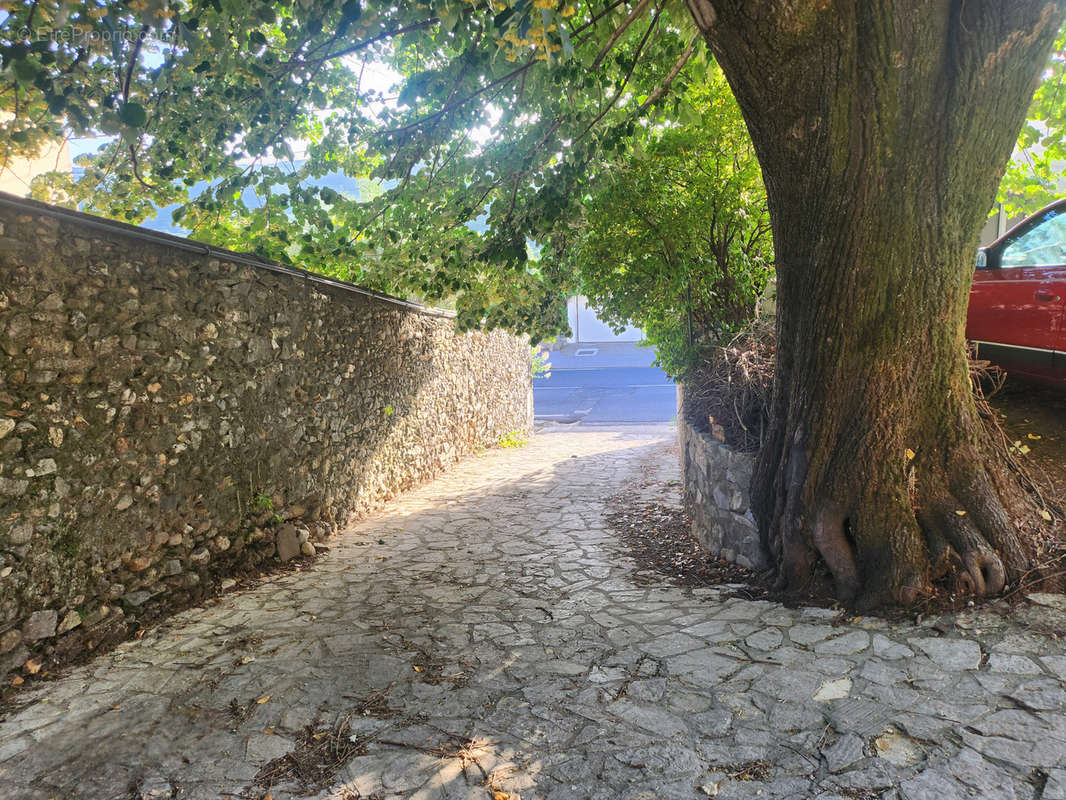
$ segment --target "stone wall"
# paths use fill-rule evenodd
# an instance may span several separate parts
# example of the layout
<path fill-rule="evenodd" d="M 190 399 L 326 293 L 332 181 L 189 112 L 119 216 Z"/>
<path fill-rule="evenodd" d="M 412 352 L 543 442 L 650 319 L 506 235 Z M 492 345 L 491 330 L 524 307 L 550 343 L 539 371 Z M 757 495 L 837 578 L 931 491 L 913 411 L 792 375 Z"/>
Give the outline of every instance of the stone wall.
<path fill-rule="evenodd" d="M 750 486 L 755 458 L 754 454 L 738 452 L 705 430 L 686 413 L 682 389 L 678 387 L 678 424 L 684 506 L 692 521 L 693 534 L 707 551 L 716 556 L 750 569 L 766 569 L 769 561 L 761 546 L 756 522 L 750 508 Z"/>
<path fill-rule="evenodd" d="M 453 316 L 237 254 L 0 195 L 0 675 L 54 636 L 136 612 L 142 604 L 196 599 L 241 568 L 310 553 L 338 526 L 469 454 L 498 443 L 507 433 L 527 434 L 533 425 L 529 343 L 501 332 L 456 334 Z"/>

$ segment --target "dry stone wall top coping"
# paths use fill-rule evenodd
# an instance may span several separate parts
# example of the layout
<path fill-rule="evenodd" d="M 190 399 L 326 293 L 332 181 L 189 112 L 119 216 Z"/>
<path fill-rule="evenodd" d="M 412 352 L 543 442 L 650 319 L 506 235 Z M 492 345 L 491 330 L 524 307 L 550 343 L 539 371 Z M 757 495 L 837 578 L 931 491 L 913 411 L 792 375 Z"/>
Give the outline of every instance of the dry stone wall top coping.
<path fill-rule="evenodd" d="M 424 305 L 361 286 L 304 270 L 261 257 L 222 248 L 192 239 L 100 217 L 0 192 L 0 206 L 17 212 L 30 211 L 62 221 L 70 221 L 86 229 L 101 231 L 107 234 L 124 234 L 132 239 L 158 244 L 182 251 L 219 258 L 232 263 L 249 265 L 255 268 L 287 275 L 334 288 L 378 299 L 418 313 L 453 318 L 457 315 L 453 310 Z"/>
<path fill-rule="evenodd" d="M 106 624 L 147 604 L 200 598 L 236 571 L 280 558 L 311 554 L 335 529 L 469 454 L 532 428 L 532 399 L 528 341 L 502 333 L 458 333 L 451 315 L 295 270 L 80 214 L 5 197 L 0 198 L 0 676 L 64 633 Z"/>

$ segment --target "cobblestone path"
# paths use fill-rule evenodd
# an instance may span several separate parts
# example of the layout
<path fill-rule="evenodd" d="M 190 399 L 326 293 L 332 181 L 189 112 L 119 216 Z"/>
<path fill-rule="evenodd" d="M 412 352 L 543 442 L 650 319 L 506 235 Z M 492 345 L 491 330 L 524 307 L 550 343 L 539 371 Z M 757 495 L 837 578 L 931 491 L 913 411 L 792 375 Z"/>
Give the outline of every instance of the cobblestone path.
<path fill-rule="evenodd" d="M 635 586 L 627 577 L 632 564 L 603 521 L 605 499 L 628 482 L 650 497 L 664 492 L 648 482 L 677 480 L 672 428 L 542 433 L 523 449 L 489 452 L 399 500 L 337 539 L 333 551 L 303 572 L 283 576 L 187 613 L 56 681 L 28 691 L 0 727 L 0 798 L 287 798 L 302 790 L 320 798 L 628 799 L 719 798 L 1066 798 L 1066 607 L 1057 595 L 1026 600 L 1007 620 L 985 611 L 906 624 L 725 597 L 717 590 Z"/>

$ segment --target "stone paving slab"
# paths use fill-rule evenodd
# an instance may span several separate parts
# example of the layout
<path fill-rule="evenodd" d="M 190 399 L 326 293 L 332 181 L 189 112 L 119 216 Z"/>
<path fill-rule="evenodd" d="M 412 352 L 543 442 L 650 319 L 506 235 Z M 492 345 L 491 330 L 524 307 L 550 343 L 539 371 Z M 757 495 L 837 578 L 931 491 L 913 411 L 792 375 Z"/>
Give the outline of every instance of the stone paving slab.
<path fill-rule="evenodd" d="M 310 794 L 320 798 L 617 800 L 703 798 L 1066 799 L 1066 605 L 1051 595 L 1021 606 L 1007 620 L 987 610 L 907 624 L 722 596 L 721 590 L 636 586 L 627 578 L 631 563 L 603 520 L 606 498 L 623 486 L 644 500 L 678 492 L 672 428 L 542 433 L 524 448 L 489 452 L 394 503 L 338 538 L 332 552 L 303 573 L 287 575 L 186 613 L 66 676 L 25 693 L 23 706 L 0 723 L 0 798 L 263 798 L 268 787 L 252 785 L 259 770 L 293 756 L 306 765 L 312 746 L 334 746 L 332 778 Z M 268 789 L 275 800 L 295 796 L 301 784 L 289 777 Z"/>

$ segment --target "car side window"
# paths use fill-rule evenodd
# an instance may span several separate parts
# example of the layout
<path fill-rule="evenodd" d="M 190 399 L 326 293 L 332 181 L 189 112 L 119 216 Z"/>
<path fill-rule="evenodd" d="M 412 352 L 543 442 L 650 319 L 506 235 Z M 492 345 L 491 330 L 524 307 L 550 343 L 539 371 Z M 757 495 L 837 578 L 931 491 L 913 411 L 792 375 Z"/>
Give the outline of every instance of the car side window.
<path fill-rule="evenodd" d="M 1022 233 L 1003 248 L 1000 260 L 1000 268 L 1008 268 L 1066 265 L 1066 213 L 1061 213 L 1057 210 L 1049 210 L 1041 221 Z"/>

